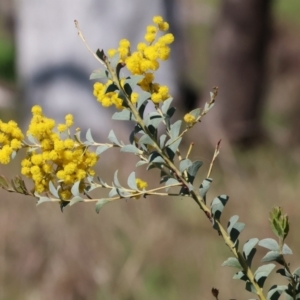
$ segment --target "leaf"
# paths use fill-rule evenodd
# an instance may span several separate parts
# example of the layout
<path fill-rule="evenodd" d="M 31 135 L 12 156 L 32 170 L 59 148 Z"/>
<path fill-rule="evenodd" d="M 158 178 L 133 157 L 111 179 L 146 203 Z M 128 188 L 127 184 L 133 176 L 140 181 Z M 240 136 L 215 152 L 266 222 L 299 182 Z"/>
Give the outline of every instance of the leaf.
<path fill-rule="evenodd" d="M 238 222 L 237 222 L 239 218 L 237 215 L 231 217 L 228 223 L 227 230 L 227 231 L 230 236 L 231 241 L 235 243 L 241 231 L 244 229 L 245 225 L 244 223 Z"/>
<path fill-rule="evenodd" d="M 80 138 L 81 131 L 77 131 L 74 135 L 74 139 L 79 143 L 83 143 L 81 141 L 81 136 Z"/>
<path fill-rule="evenodd" d="M 243 271 L 238 271 L 233 277 L 233 279 L 237 279 L 245 281 L 249 280 L 248 279 L 248 278 Z"/>
<path fill-rule="evenodd" d="M 243 255 L 247 262 L 247 265 L 251 268 L 252 260 L 256 252 L 256 248 L 255 247 L 257 244 L 259 240 L 257 238 L 253 238 L 251 239 L 250 239 L 244 244 L 243 249 Z"/>
<path fill-rule="evenodd" d="M 56 188 L 53 184 L 52 181 L 49 181 L 49 190 L 51 194 L 55 197 L 59 199 L 60 197 Z"/>
<path fill-rule="evenodd" d="M 260 288 L 263 288 L 265 281 L 269 274 L 271 273 L 275 266 L 275 264 L 269 264 L 258 267 L 258 268 L 255 273 L 254 276 L 255 279 Z"/>
<path fill-rule="evenodd" d="M 109 199 L 107 199 L 103 198 L 103 199 L 98 200 L 95 206 L 96 206 L 95 208 L 97 213 L 99 213 L 101 209 L 105 204 L 109 202 Z"/>
<path fill-rule="evenodd" d="M 114 174 L 114 181 L 113 181 L 116 186 L 116 187 L 120 188 L 121 186 L 121 185 L 118 179 L 118 170 L 116 170 Z"/>
<path fill-rule="evenodd" d="M 38 200 L 36 205 L 39 205 L 46 202 L 51 202 L 51 199 L 47 197 L 42 196 L 38 198 L 40 199 Z"/>
<path fill-rule="evenodd" d="M 265 238 L 267 239 L 263 239 L 259 241 L 258 245 L 262 247 L 266 248 L 273 251 L 279 251 L 280 249 L 278 244 L 277 241 L 271 238 Z"/>
<path fill-rule="evenodd" d="M 136 167 L 149 163 L 146 161 L 140 160 L 142 161 L 138 161 L 136 164 Z"/>
<path fill-rule="evenodd" d="M 127 78 L 126 77 L 125 83 L 129 84 L 129 85 L 133 91 L 135 87 L 145 76 L 143 75 L 133 75 L 131 76 Z"/>
<path fill-rule="evenodd" d="M 152 161 L 151 165 L 150 163 L 146 169 L 147 171 L 153 169 L 157 168 L 161 170 L 163 167 L 164 166 L 160 163 L 153 163 Z"/>
<path fill-rule="evenodd" d="M 171 136 L 173 138 L 177 138 L 179 135 L 180 130 L 182 122 L 183 121 L 179 120 L 177 121 L 173 124 L 170 126 Z"/>
<path fill-rule="evenodd" d="M 118 88 L 116 84 L 112 83 L 106 88 L 105 94 L 112 92 L 114 92 L 118 90 Z"/>
<path fill-rule="evenodd" d="M 161 149 L 164 148 L 165 141 L 167 136 L 165 135 L 167 134 L 162 134 L 160 137 L 160 147 Z"/>
<path fill-rule="evenodd" d="M 106 56 L 105 55 L 103 50 L 101 49 L 102 50 L 97 49 L 96 54 L 98 57 L 99 59 L 100 57 L 100 60 L 104 61 Z"/>
<path fill-rule="evenodd" d="M 152 162 L 155 158 L 160 157 L 162 156 L 156 151 L 153 151 L 149 156 L 149 162 Z"/>
<path fill-rule="evenodd" d="M 201 197 L 204 198 L 206 195 L 207 191 L 208 191 L 213 180 L 212 178 L 206 178 L 201 184 L 199 188 L 199 192 Z"/>
<path fill-rule="evenodd" d="M 180 160 L 179 169 L 181 173 L 191 166 L 192 165 L 192 161 L 188 159 L 185 159 L 181 161 Z"/>
<path fill-rule="evenodd" d="M 161 123 L 162 119 L 161 115 L 156 112 L 150 112 L 147 116 L 145 120 L 145 123 L 147 127 L 151 126 L 151 125 L 156 129 L 160 123 Z"/>
<path fill-rule="evenodd" d="M 174 157 L 179 145 L 180 145 L 182 138 L 178 138 L 180 139 L 177 139 L 177 141 L 173 142 L 171 145 L 166 147 L 166 151 L 171 161 L 172 160 L 173 162 Z M 168 141 L 166 145 L 167 145 L 169 141 Z"/>
<path fill-rule="evenodd" d="M 108 137 L 109 141 L 116 145 L 121 146 L 121 145 L 114 133 L 112 129 L 109 133 Z"/>
<path fill-rule="evenodd" d="M 6 178 L 4 176 L 0 175 L 0 187 L 6 190 L 9 188 L 9 185 Z"/>
<path fill-rule="evenodd" d="M 90 141 L 88 142 L 94 143 L 93 137 L 92 136 L 91 131 L 89 128 L 86 133 L 86 137 L 87 141 Z"/>
<path fill-rule="evenodd" d="M 155 126 L 153 127 L 157 128 L 160 123 L 162 122 L 162 118 L 161 115 L 160 115 L 157 113 L 149 113 L 149 120 L 150 118 L 149 125 Z"/>
<path fill-rule="evenodd" d="M 188 182 L 192 184 L 197 173 L 199 169 L 203 164 L 203 162 L 199 160 L 197 160 L 193 162 L 191 166 L 187 169 L 188 177 Z"/>
<path fill-rule="evenodd" d="M 132 172 L 129 176 L 127 182 L 128 186 L 133 190 L 137 191 L 138 189 L 136 182 L 136 177 L 135 172 Z"/>
<path fill-rule="evenodd" d="M 123 108 L 123 110 L 119 112 L 115 112 L 112 117 L 113 120 L 117 120 L 130 121 L 135 121 L 135 119 L 133 115 L 129 110 L 125 108 L 124 110 Z"/>
<path fill-rule="evenodd" d="M 122 188 L 117 188 L 116 190 L 119 196 L 123 198 L 127 198 L 131 196 L 132 195 L 131 193 L 127 191 Z"/>
<path fill-rule="evenodd" d="M 17 152 L 16 151 L 12 151 L 11 156 L 11 160 L 13 160 L 16 156 Z"/>
<path fill-rule="evenodd" d="M 110 78 L 110 76 L 108 70 L 104 69 L 96 69 L 98 70 L 94 70 L 90 76 L 90 80 L 97 79 L 101 79 Z"/>
<path fill-rule="evenodd" d="M 287 286 L 282 285 L 282 286 L 277 285 L 273 285 L 269 290 L 267 296 L 267 300 L 278 300 L 280 296 L 282 293 L 283 292 L 287 289 Z"/>
<path fill-rule="evenodd" d="M 69 201 L 62 200 L 59 202 L 60 206 L 61 212 L 63 212 L 64 208 L 69 205 Z"/>
<path fill-rule="evenodd" d="M 201 111 L 201 109 L 199 108 L 195 108 L 197 109 L 192 110 L 189 114 L 193 115 L 195 117 L 196 121 L 200 115 Z"/>
<path fill-rule="evenodd" d="M 258 294 L 257 293 L 257 292 L 255 288 L 251 282 L 249 281 L 247 282 L 246 283 L 246 287 L 245 285 L 246 290 L 252 293 Z"/>
<path fill-rule="evenodd" d="M 139 139 L 139 143 L 142 144 L 146 144 L 154 146 L 152 145 L 154 145 L 154 141 L 148 136 L 150 135 L 145 134 Z"/>
<path fill-rule="evenodd" d="M 146 103 L 149 98 L 150 100 L 151 94 L 149 92 L 143 91 L 141 93 L 140 91 L 138 98 L 137 106 L 138 112 L 142 106 L 145 105 L 145 101 Z"/>
<path fill-rule="evenodd" d="M 283 263 L 282 256 L 279 251 L 269 251 L 262 259 L 262 260 L 260 261 L 265 262 L 275 261 L 281 264 Z"/>
<path fill-rule="evenodd" d="M 169 108 L 166 114 L 168 116 L 166 118 L 170 119 L 174 114 L 176 110 L 176 108 L 174 107 L 170 107 L 172 108 Z"/>
<path fill-rule="evenodd" d="M 74 183 L 71 189 L 71 191 L 72 195 L 77 196 L 81 195 L 80 194 L 79 188 L 80 186 L 80 181 L 78 181 Z"/>
<path fill-rule="evenodd" d="M 126 145 L 122 147 L 120 151 L 122 152 L 126 152 L 136 154 L 140 154 L 143 152 L 136 147 L 137 146 L 132 145 L 128 144 L 130 145 Z"/>
<path fill-rule="evenodd" d="M 105 151 L 111 147 L 104 145 L 100 145 L 102 146 L 98 146 L 96 149 L 95 154 L 98 156 Z"/>
<path fill-rule="evenodd" d="M 174 98 L 169 97 L 171 98 L 169 98 L 163 102 L 162 107 L 161 105 L 161 110 L 163 114 L 166 114 L 169 108 L 171 103 L 172 103 L 173 99 Z"/>
<path fill-rule="evenodd" d="M 111 198 L 117 195 L 118 195 L 117 190 L 115 187 L 111 189 L 109 193 L 109 197 Z"/>
<path fill-rule="evenodd" d="M 199 188 L 199 192 L 200 196 L 203 198 L 205 205 L 206 203 L 206 195 L 208 191 L 213 180 L 211 179 L 213 178 L 206 178 L 201 184 Z"/>
<path fill-rule="evenodd" d="M 179 181 L 173 178 L 169 178 L 171 179 L 168 179 L 165 183 L 166 186 L 176 184 L 180 183 L 179 182 Z M 165 190 L 168 192 L 171 187 L 167 187 Z"/>
<path fill-rule="evenodd" d="M 297 268 L 293 273 L 293 275 L 296 275 L 299 279 L 300 277 L 300 268 Z"/>
<path fill-rule="evenodd" d="M 27 138 L 29 141 L 31 143 L 35 145 L 38 144 L 34 137 L 30 134 L 27 134 Z"/>
<path fill-rule="evenodd" d="M 225 262 L 223 262 L 222 266 L 234 267 L 235 268 L 242 269 L 242 268 L 237 258 L 233 257 L 229 257 Z"/>
<path fill-rule="evenodd" d="M 281 268 L 279 269 L 275 272 L 286 278 L 290 279 L 292 278 L 292 274 L 290 274 L 290 272 L 285 268 Z"/>
<path fill-rule="evenodd" d="M 12 179 L 11 182 L 13 188 L 17 193 L 24 194 L 24 191 L 20 183 L 18 178 L 14 178 L 16 179 Z"/>
<path fill-rule="evenodd" d="M 73 197 L 70 201 L 69 205 L 71 206 L 79 202 L 83 202 L 85 200 L 83 198 L 79 196 L 74 196 L 76 197 Z"/>
<path fill-rule="evenodd" d="M 282 249 L 282 253 L 285 255 L 289 254 L 289 255 L 293 254 L 292 250 L 286 245 L 288 244 L 284 244 Z"/>
<path fill-rule="evenodd" d="M 205 102 L 204 111 L 206 113 L 213 108 L 213 107 L 215 103 L 210 103 L 212 104 L 206 103 Z"/>
<path fill-rule="evenodd" d="M 212 216 L 214 219 L 219 220 L 221 216 L 221 214 L 229 198 L 227 195 L 221 195 L 215 198 L 214 199 L 211 204 L 211 208 Z"/>
<path fill-rule="evenodd" d="M 117 66 L 120 60 L 120 54 L 121 53 L 117 52 L 111 57 L 113 58 L 110 58 L 110 64 L 113 70 L 114 69 L 117 67 Z"/>
<path fill-rule="evenodd" d="M 152 163 L 154 163 L 165 164 L 165 163 L 164 159 L 160 156 L 155 157 L 152 161 Z"/>

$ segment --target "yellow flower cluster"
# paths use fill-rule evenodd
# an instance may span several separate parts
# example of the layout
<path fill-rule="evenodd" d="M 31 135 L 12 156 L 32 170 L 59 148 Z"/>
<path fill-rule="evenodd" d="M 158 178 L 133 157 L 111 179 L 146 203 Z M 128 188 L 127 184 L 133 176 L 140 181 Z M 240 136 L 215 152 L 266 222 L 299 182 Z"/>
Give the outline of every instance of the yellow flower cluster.
<path fill-rule="evenodd" d="M 10 162 L 12 153 L 22 148 L 23 144 L 22 141 L 24 138 L 24 136 L 20 128 L 19 128 L 17 123 L 13 121 L 9 121 L 8 123 L 2 122 L 0 119 L 0 163 L 3 164 L 7 164 Z"/>
<path fill-rule="evenodd" d="M 142 190 L 147 188 L 148 185 L 147 182 L 146 182 L 139 178 L 136 178 L 136 184 L 138 188 L 138 189 Z"/>
<path fill-rule="evenodd" d="M 174 37 L 171 33 L 167 33 L 157 39 L 157 35 L 159 31 L 167 31 L 169 28 L 169 24 L 163 20 L 162 16 L 155 16 L 153 19 L 154 25 L 147 26 L 144 38 L 145 42 L 140 42 L 137 46 L 137 50 L 131 53 L 130 42 L 126 39 L 122 39 L 119 43 L 118 49 L 112 49 L 108 50 L 108 55 L 111 57 L 118 53 L 119 53 L 121 62 L 125 64 L 128 70 L 134 75 L 144 75 L 144 78 L 139 82 L 139 86 L 144 90 L 152 94 L 151 99 L 156 105 L 170 97 L 167 86 L 161 86 L 157 83 L 154 83 L 154 76 L 153 72 L 159 68 L 159 60 L 163 61 L 168 59 L 170 54 L 170 49 L 169 45 L 174 41 Z M 118 94 L 115 92 L 110 92 L 105 94 L 107 87 L 112 83 L 109 81 L 105 84 L 103 84 L 98 82 L 94 84 L 94 95 L 101 104 L 106 107 L 113 105 L 122 110 L 122 100 L 118 98 Z"/>
<path fill-rule="evenodd" d="M 40 106 L 33 106 L 32 111 L 33 116 L 27 134 L 33 136 L 37 141 L 39 145 L 32 145 L 27 153 L 27 157 L 23 159 L 21 173 L 34 181 L 34 190 L 39 193 L 45 192 L 49 191 L 49 183 L 51 180 L 54 185 L 60 186 L 59 193 L 62 200 L 68 200 L 72 197 L 71 188 L 75 182 L 80 181 L 80 192 L 85 188 L 84 179 L 89 175 L 96 174 L 92 168 L 96 163 L 99 157 L 94 153 L 89 151 L 86 146 L 70 138 L 69 130 L 73 123 L 73 116 L 69 114 L 65 118 L 66 123 L 57 125 L 58 132 L 54 132 L 55 126 L 55 121 L 44 116 Z M 67 132 L 67 138 L 62 139 L 59 132 Z M 40 149 L 31 152 L 32 148 Z"/>
<path fill-rule="evenodd" d="M 196 120 L 196 118 L 191 114 L 187 113 L 186 115 L 185 113 L 184 120 L 185 122 L 189 124 L 194 124 Z"/>
<path fill-rule="evenodd" d="M 123 100 L 118 97 L 118 93 L 114 92 L 110 92 L 106 93 L 107 87 L 112 84 L 112 80 L 108 80 L 105 84 L 98 82 L 97 81 L 94 85 L 94 89 L 93 94 L 96 98 L 98 102 L 99 102 L 105 107 L 109 107 L 113 105 L 118 109 L 122 109 L 123 107 Z"/>
<path fill-rule="evenodd" d="M 135 182 L 136 181 L 137 188 L 140 190 L 146 189 L 148 186 L 147 182 L 146 182 L 139 178 L 136 178 Z M 134 199 L 138 200 L 140 197 L 140 195 L 132 197 Z"/>

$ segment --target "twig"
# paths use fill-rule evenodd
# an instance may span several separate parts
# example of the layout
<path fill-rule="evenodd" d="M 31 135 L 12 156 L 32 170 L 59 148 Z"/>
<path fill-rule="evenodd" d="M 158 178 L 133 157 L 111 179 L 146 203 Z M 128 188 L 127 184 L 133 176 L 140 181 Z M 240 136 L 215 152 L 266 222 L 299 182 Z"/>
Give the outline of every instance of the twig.
<path fill-rule="evenodd" d="M 78 34 L 81 39 L 87 48 L 88 50 L 96 59 L 98 61 L 103 65 L 105 66 L 105 63 L 97 56 L 95 52 L 91 50 L 91 49 L 87 43 L 79 27 L 79 24 L 77 20 L 74 20 L 75 26 L 78 31 Z"/>
<path fill-rule="evenodd" d="M 214 153 L 209 169 L 207 176 L 207 178 L 209 178 L 211 174 L 214 162 L 219 153 L 220 145 L 221 141 L 220 139 L 216 146 Z"/>

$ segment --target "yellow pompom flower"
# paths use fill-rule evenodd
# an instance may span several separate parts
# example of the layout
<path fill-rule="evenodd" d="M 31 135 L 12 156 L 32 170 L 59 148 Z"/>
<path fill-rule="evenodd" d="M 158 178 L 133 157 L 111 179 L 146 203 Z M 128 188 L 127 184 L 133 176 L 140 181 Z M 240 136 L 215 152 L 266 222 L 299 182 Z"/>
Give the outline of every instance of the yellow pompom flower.
<path fill-rule="evenodd" d="M 16 139 L 12 139 L 11 142 L 11 147 L 14 151 L 15 150 L 21 149 L 22 145 L 21 141 L 20 141 Z"/>
<path fill-rule="evenodd" d="M 69 127 L 73 126 L 74 122 L 73 118 L 74 119 L 72 114 L 69 114 L 65 116 L 65 119 L 67 127 Z"/>
<path fill-rule="evenodd" d="M 153 103 L 157 104 L 161 102 L 162 101 L 162 97 L 161 94 L 157 93 L 152 93 L 151 98 L 151 99 L 153 102 Z"/>
<path fill-rule="evenodd" d="M 42 108 L 38 105 L 36 105 L 32 107 L 31 111 L 33 115 L 42 115 Z"/>
<path fill-rule="evenodd" d="M 169 28 L 169 24 L 166 22 L 162 22 L 159 24 L 158 25 L 159 30 L 163 31 L 167 31 Z"/>
<path fill-rule="evenodd" d="M 66 124 L 58 124 L 57 128 L 59 132 L 63 132 L 67 130 L 68 128 Z"/>
<path fill-rule="evenodd" d="M 10 161 L 10 156 L 13 150 L 7 145 L 4 145 L 2 149 L 0 149 L 0 163 L 3 164 L 8 164 Z"/>
<path fill-rule="evenodd" d="M 147 26 L 146 31 L 147 34 L 156 34 L 158 29 L 156 29 L 158 28 L 152 25 L 148 25 L 150 26 Z"/>
<path fill-rule="evenodd" d="M 147 46 L 144 42 L 140 42 L 139 44 L 138 42 L 137 49 L 138 51 L 143 52 Z"/>
<path fill-rule="evenodd" d="M 191 124 L 195 123 L 196 119 L 192 114 L 187 113 L 186 115 L 185 113 L 184 120 L 185 122 L 189 124 Z"/>
<path fill-rule="evenodd" d="M 136 178 L 136 184 L 138 189 L 141 190 L 146 189 L 148 186 L 147 182 L 146 182 L 139 178 Z"/>
<path fill-rule="evenodd" d="M 32 164 L 37 165 L 41 165 L 43 162 L 43 158 L 42 154 L 34 154 L 31 156 L 31 160 Z"/>
<path fill-rule="evenodd" d="M 120 47 L 125 48 L 129 48 L 130 47 L 130 43 L 129 40 L 125 39 L 121 39 L 123 40 L 120 40 L 119 45 Z"/>
<path fill-rule="evenodd" d="M 146 33 L 144 37 L 144 38 L 147 42 L 151 43 L 155 40 L 156 36 L 156 34 L 152 33 Z"/>
<path fill-rule="evenodd" d="M 164 22 L 163 18 L 160 16 L 158 15 L 153 17 L 153 22 L 158 25 Z"/>
<path fill-rule="evenodd" d="M 117 50 L 115 49 L 109 49 L 107 52 L 109 56 L 109 57 L 113 57 L 117 52 Z"/>
<path fill-rule="evenodd" d="M 67 149 L 72 149 L 74 146 L 74 141 L 72 139 L 68 138 L 69 139 L 64 140 L 64 147 Z"/>

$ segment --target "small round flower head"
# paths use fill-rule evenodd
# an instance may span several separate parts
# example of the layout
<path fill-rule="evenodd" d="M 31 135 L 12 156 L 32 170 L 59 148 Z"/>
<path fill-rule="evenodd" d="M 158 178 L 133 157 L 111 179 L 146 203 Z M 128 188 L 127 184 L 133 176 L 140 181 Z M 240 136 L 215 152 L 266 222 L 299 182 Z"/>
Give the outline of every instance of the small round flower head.
<path fill-rule="evenodd" d="M 126 39 L 122 39 L 121 41 L 120 39 L 119 46 L 125 48 L 129 48 L 130 46 L 130 42 Z"/>
<path fill-rule="evenodd" d="M 139 190 L 142 190 L 147 188 L 148 186 L 147 182 L 146 182 L 139 178 L 136 178 L 136 184 Z"/>
<path fill-rule="evenodd" d="M 33 115 L 42 115 L 42 108 L 38 105 L 36 105 L 32 107 L 32 111 L 31 109 Z"/>
<path fill-rule="evenodd" d="M 113 57 L 117 52 L 117 50 L 115 49 L 109 49 L 107 52 L 109 56 L 109 57 Z"/>
<path fill-rule="evenodd" d="M 65 119 L 67 127 L 71 127 L 74 123 L 73 119 L 74 119 L 72 114 L 69 114 L 65 116 Z"/>
<path fill-rule="evenodd" d="M 195 123 L 196 119 L 195 118 L 192 114 L 188 113 L 184 116 L 184 121 L 189 124 L 191 124 Z"/>
<path fill-rule="evenodd" d="M 163 22 L 159 24 L 158 23 L 158 28 L 162 31 L 167 31 L 169 28 L 169 24 L 167 22 Z"/>
<path fill-rule="evenodd" d="M 152 33 L 146 33 L 144 37 L 145 41 L 146 41 L 149 43 L 155 42 L 154 41 L 156 37 L 156 34 Z"/>
<path fill-rule="evenodd" d="M 164 22 L 163 18 L 160 16 L 158 15 L 153 17 L 153 22 L 158 25 Z"/>

